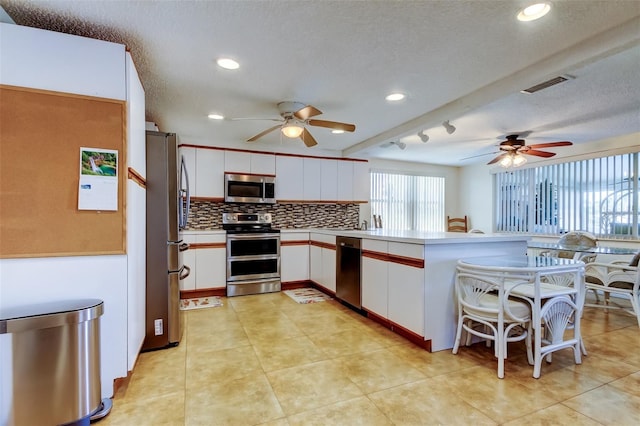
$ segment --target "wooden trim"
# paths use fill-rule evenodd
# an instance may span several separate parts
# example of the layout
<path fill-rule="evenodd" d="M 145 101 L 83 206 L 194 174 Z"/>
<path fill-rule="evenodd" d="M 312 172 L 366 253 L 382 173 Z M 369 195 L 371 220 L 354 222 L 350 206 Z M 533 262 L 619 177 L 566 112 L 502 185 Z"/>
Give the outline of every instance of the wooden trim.
<path fill-rule="evenodd" d="M 336 250 L 336 245 L 334 244 L 327 243 L 311 240 L 310 239 L 309 244 L 310 246 L 314 246 L 327 249 Z"/>
<path fill-rule="evenodd" d="M 362 256 L 365 257 L 383 261 L 388 262 L 400 264 L 421 269 L 424 269 L 424 259 L 413 258 L 392 254 L 384 253 L 368 250 L 362 250 Z"/>
<path fill-rule="evenodd" d="M 189 198 L 193 201 L 199 201 L 218 202 L 224 202 L 224 197 L 206 197 L 192 196 Z"/>
<path fill-rule="evenodd" d="M 132 180 L 133 181 L 139 186 L 145 189 L 146 189 L 146 182 L 145 178 L 140 175 L 136 170 L 131 167 L 128 167 L 128 179 Z"/>
<path fill-rule="evenodd" d="M 275 179 L 276 175 L 274 174 L 260 174 L 244 172 L 225 171 L 224 174 L 226 175 L 230 174 L 235 175 L 240 175 L 259 176 L 265 176 L 274 177 Z"/>
<path fill-rule="evenodd" d="M 296 240 L 282 241 L 282 239 L 280 245 L 282 246 L 298 246 L 309 245 L 309 240 Z"/>
<path fill-rule="evenodd" d="M 321 285 L 320 284 L 310 280 L 311 287 L 312 287 L 324 293 L 333 298 L 336 296 L 335 292 Z"/>
<path fill-rule="evenodd" d="M 309 280 L 301 280 L 299 281 L 298 281 L 281 282 L 281 290 L 288 290 L 302 288 L 307 288 L 312 287 L 312 282 Z"/>
<path fill-rule="evenodd" d="M 114 379 L 113 384 L 113 397 L 115 397 L 117 393 L 121 388 L 125 389 L 125 393 L 128 386 L 133 373 L 133 371 L 128 371 L 127 376 L 125 377 L 119 377 Z M 136 360 L 136 365 L 139 358 L 139 355 Z M 135 370 L 135 366 L 134 364 L 134 368 Z"/>
<path fill-rule="evenodd" d="M 226 248 L 226 242 L 221 242 L 217 243 L 189 243 L 189 250 L 193 249 L 197 249 L 218 248 Z"/>
<path fill-rule="evenodd" d="M 217 296 L 222 297 L 226 297 L 226 287 L 219 287 L 215 288 L 202 289 L 190 290 L 180 290 L 180 299 L 198 298 L 205 297 Z"/>
<path fill-rule="evenodd" d="M 301 154 L 295 154 L 274 152 L 270 152 L 262 151 L 220 147 L 204 146 L 192 144 L 179 144 L 178 147 L 196 148 L 217 150 L 250 153 L 281 156 L 295 157 L 302 158 L 309 158 L 326 159 L 342 161 L 363 162 L 368 162 L 368 159 L 361 159 L 338 157 L 320 156 L 316 156 Z"/>
<path fill-rule="evenodd" d="M 284 203 L 293 204 L 349 204 L 368 203 L 368 201 L 344 200 L 286 200 L 276 199 L 277 203 L 284 204 Z"/>
<path fill-rule="evenodd" d="M 431 340 L 426 340 L 421 336 L 391 321 L 363 308 L 366 313 L 368 318 L 378 323 L 413 343 L 429 352 L 432 352 Z"/>

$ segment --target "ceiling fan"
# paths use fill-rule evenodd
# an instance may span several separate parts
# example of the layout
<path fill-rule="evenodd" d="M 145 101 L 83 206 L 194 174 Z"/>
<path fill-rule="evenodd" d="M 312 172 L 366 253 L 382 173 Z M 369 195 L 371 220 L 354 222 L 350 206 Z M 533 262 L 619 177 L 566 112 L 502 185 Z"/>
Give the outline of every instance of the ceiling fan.
<path fill-rule="evenodd" d="M 317 142 L 305 127 L 306 125 L 313 126 L 323 127 L 331 129 L 352 132 L 355 130 L 355 125 L 351 124 L 338 122 L 314 119 L 310 118 L 322 114 L 322 112 L 313 106 L 304 104 L 299 102 L 281 102 L 277 104 L 281 119 L 266 119 L 280 122 L 280 124 L 267 129 L 256 135 L 248 139 L 247 142 L 253 142 L 279 128 L 283 134 L 290 138 L 294 138 L 299 137 L 308 148 L 317 145 Z"/>
<path fill-rule="evenodd" d="M 499 162 L 503 165 L 520 165 L 527 161 L 520 154 L 535 156 L 546 158 L 552 157 L 556 155 L 556 153 L 538 150 L 538 148 L 547 148 L 574 145 L 569 141 L 560 141 L 536 144 L 526 145 L 524 139 L 518 139 L 519 135 L 515 134 L 506 136 L 506 140 L 501 142 L 499 145 L 499 149 L 502 153 L 486 164 L 490 165 Z"/>

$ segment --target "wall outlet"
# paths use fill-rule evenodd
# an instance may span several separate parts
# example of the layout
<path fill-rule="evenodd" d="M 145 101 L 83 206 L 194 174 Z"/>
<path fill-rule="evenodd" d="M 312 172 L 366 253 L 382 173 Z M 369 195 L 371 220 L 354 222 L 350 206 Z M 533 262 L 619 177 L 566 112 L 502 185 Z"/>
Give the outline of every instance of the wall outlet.
<path fill-rule="evenodd" d="M 162 335 L 163 333 L 163 320 L 161 319 L 156 319 L 154 322 L 155 331 L 155 335 Z"/>

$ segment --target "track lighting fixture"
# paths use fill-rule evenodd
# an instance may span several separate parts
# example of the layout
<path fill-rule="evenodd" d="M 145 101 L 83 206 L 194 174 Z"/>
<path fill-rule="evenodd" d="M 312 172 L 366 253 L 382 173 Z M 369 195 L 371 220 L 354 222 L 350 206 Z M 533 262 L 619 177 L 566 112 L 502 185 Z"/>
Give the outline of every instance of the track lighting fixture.
<path fill-rule="evenodd" d="M 418 135 L 423 143 L 424 143 L 428 142 L 429 138 L 429 136 L 427 134 L 426 135 L 422 129 L 419 133 L 418 131 Z"/>
<path fill-rule="evenodd" d="M 456 127 L 450 124 L 448 120 L 442 123 L 445 129 L 448 134 L 452 134 L 456 131 Z"/>
<path fill-rule="evenodd" d="M 398 141 L 391 141 L 381 144 L 380 146 L 383 148 L 387 148 L 393 145 L 394 145 L 403 150 L 406 148 L 406 144 L 402 142 Z"/>

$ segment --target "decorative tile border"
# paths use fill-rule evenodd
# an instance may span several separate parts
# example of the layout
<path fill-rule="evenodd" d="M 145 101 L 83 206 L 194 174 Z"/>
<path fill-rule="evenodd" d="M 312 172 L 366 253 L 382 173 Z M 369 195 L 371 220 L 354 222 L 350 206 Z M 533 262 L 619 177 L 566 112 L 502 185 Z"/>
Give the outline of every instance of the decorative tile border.
<path fill-rule="evenodd" d="M 359 204 L 355 203 L 337 204 L 308 204 L 304 203 L 278 204 L 267 204 L 263 205 L 235 203 L 234 204 L 219 202 L 191 200 L 190 216 L 187 225 L 187 230 L 209 230 L 222 228 L 221 218 L 223 213 L 228 212 L 252 213 L 259 212 L 271 213 L 273 217 L 273 227 L 278 228 L 345 228 L 354 229 L 358 226 L 359 216 Z"/>

